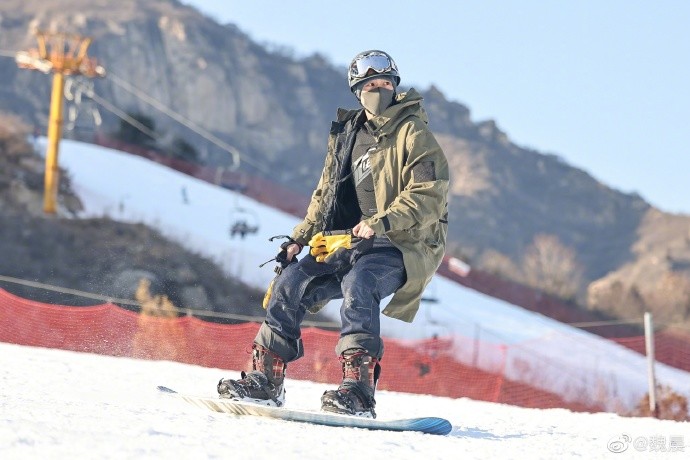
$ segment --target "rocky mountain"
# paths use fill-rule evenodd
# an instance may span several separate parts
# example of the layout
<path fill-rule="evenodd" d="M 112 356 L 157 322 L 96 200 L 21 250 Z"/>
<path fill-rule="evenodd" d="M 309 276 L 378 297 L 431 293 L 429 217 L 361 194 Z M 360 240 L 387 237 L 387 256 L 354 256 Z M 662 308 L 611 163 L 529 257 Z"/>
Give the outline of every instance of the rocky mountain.
<path fill-rule="evenodd" d="M 353 107 L 355 102 L 344 83 L 344 70 L 318 55 L 298 59 L 285 52 L 267 49 L 254 42 L 234 24 L 222 25 L 175 0 L 4 0 L 0 6 L 0 49 L 19 51 L 35 47 L 34 31 L 40 29 L 82 34 L 94 38 L 88 53 L 105 65 L 109 75 L 94 82 L 96 94 L 125 113 L 145 115 L 155 121 L 158 145 L 166 148 L 181 136 L 199 151 L 199 160 L 207 164 L 232 167 L 232 155 L 146 102 L 142 93 L 236 149 L 242 156 L 240 171 L 269 178 L 307 194 L 315 183 L 323 161 L 327 131 L 337 106 Z M 452 170 L 448 253 L 462 258 L 472 265 L 575 301 L 583 308 L 607 310 L 627 319 L 645 309 L 660 311 L 662 321 L 676 322 L 690 319 L 690 216 L 663 214 L 637 195 L 618 192 L 553 155 L 548 155 L 513 144 L 493 121 L 474 122 L 469 109 L 457 101 L 449 101 L 437 87 L 421 89 L 432 128 L 447 154 Z M 45 129 L 50 86 L 48 76 L 17 68 L 8 57 L 0 58 L 0 110 L 17 114 L 28 124 Z M 113 134 L 121 121 L 101 106 L 104 122 L 97 130 Z M 672 307 L 665 299 L 675 298 Z"/>

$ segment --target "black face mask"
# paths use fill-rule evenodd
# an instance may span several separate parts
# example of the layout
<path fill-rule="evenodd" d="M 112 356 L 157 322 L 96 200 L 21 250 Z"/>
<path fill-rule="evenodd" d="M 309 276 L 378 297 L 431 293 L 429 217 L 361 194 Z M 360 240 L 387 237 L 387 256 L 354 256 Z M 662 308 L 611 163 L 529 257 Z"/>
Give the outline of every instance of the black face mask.
<path fill-rule="evenodd" d="M 374 89 L 371 91 L 361 91 L 360 96 L 360 104 L 371 114 L 377 116 L 384 112 L 391 104 L 393 100 L 394 90 L 379 87 Z"/>

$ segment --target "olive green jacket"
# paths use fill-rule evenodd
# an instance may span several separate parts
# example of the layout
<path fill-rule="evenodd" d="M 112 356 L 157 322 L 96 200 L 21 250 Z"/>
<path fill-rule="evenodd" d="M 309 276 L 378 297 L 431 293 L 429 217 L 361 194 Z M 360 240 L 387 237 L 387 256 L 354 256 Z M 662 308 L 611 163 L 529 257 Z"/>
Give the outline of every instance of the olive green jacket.
<path fill-rule="evenodd" d="M 445 251 L 447 228 L 447 194 L 449 186 L 449 175 L 447 159 L 427 125 L 428 119 L 421 105 L 422 98 L 413 88 L 396 96 L 396 102 L 378 116 L 365 122 L 376 141 L 375 150 L 369 153 L 377 206 L 380 211 L 364 221 L 379 235 L 386 235 L 403 254 L 407 277 L 405 284 L 395 293 L 383 312 L 388 316 L 408 322 L 412 322 L 418 310 L 423 291 L 440 264 Z M 305 219 L 294 228 L 292 237 L 304 245 L 315 234 L 323 230 L 337 229 L 333 216 L 334 209 L 339 210 L 343 207 L 338 202 L 339 192 L 347 172 L 341 165 L 348 162 L 352 144 L 348 137 L 357 118 L 361 116 L 362 110 L 349 110 L 339 109 L 337 121 L 332 126 L 325 163 L 321 178 L 312 196 Z M 355 225 L 357 221 L 348 221 L 348 227 Z"/>

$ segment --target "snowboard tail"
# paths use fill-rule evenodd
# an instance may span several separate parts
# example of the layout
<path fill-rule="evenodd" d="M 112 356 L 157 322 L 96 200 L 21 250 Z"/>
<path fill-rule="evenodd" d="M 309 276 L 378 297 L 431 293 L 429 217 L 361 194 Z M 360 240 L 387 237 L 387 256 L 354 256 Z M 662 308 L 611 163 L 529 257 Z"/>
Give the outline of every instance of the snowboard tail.
<path fill-rule="evenodd" d="M 282 407 L 272 407 L 211 397 L 196 396 L 183 394 L 164 386 L 158 386 L 159 391 L 184 400 L 192 405 L 217 412 L 232 414 L 240 416 L 259 416 L 282 420 L 336 427 L 353 427 L 374 430 L 399 431 L 411 431 L 437 435 L 446 435 L 452 431 L 452 426 L 448 420 L 436 417 L 427 417 L 393 420 L 382 420 L 304 410 L 299 410 Z"/>

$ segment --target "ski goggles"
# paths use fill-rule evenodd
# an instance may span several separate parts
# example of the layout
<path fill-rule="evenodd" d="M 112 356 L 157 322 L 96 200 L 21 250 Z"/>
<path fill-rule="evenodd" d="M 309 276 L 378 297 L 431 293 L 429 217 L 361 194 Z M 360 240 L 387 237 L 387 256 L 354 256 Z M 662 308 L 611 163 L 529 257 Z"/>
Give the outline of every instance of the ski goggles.
<path fill-rule="evenodd" d="M 397 71 L 397 68 L 394 62 L 386 55 L 379 53 L 371 53 L 356 58 L 353 62 L 350 68 L 350 78 L 361 78 L 366 76 L 370 69 L 378 73 L 384 73 L 393 70 Z"/>

